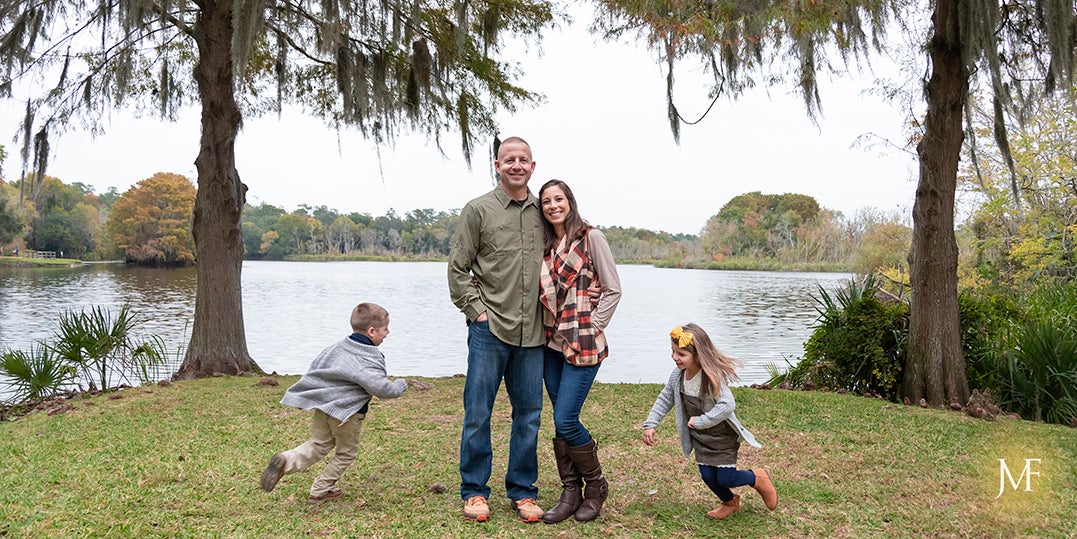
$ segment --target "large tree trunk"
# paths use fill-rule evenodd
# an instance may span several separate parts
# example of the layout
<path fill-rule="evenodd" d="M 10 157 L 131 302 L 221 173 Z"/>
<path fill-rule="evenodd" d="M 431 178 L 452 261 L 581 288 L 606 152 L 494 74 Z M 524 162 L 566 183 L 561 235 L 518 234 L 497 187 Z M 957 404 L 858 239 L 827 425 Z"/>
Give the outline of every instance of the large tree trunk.
<path fill-rule="evenodd" d="M 953 401 L 963 404 L 968 400 L 968 385 L 961 343 L 957 291 L 957 266 L 958 254 L 954 230 L 954 207 L 958 166 L 963 139 L 962 116 L 969 83 L 969 73 L 962 56 L 957 4 L 961 0 L 937 0 L 933 14 L 934 34 L 928 46 L 933 71 L 925 89 L 927 105 L 924 137 L 917 146 L 920 162 L 920 173 L 913 210 L 913 235 L 909 259 L 911 285 L 908 354 L 901 393 L 916 403 L 922 398 L 932 405 L 943 405 Z"/>
<path fill-rule="evenodd" d="M 235 168 L 235 139 L 243 121 L 235 99 L 233 62 L 231 57 L 233 25 L 231 1 L 206 0 L 194 31 L 199 50 L 199 59 L 194 73 L 202 103 L 200 152 L 195 162 L 198 173 L 198 189 L 194 210 L 193 231 L 197 261 L 197 286 L 195 314 L 191 337 L 184 360 L 174 378 L 187 379 L 212 375 L 216 372 L 234 374 L 260 370 L 249 355 L 245 339 L 242 305 L 241 274 L 243 247 L 240 221 L 246 190 Z"/>

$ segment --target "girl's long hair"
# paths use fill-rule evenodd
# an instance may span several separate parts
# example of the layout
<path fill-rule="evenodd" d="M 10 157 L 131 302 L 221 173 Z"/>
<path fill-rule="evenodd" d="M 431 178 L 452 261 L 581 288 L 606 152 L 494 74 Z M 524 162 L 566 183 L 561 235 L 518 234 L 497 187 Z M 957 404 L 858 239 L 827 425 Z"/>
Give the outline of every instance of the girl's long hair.
<path fill-rule="evenodd" d="M 538 196 L 541 210 L 541 201 L 543 193 L 550 187 L 560 187 L 569 203 L 569 212 L 565 219 L 566 249 L 572 242 L 588 233 L 592 226 L 582 219 L 579 214 L 576 200 L 572 191 L 566 183 L 557 179 L 550 179 L 540 188 Z M 544 253 L 548 253 L 557 248 L 558 239 L 552 225 L 543 217 L 544 239 Z"/>
<path fill-rule="evenodd" d="M 728 385 L 740 379 L 735 370 L 743 364 L 739 359 L 733 358 L 724 354 L 717 349 L 708 335 L 700 326 L 694 323 L 690 323 L 680 326 L 682 331 L 692 334 L 692 343 L 684 347 L 680 346 L 678 340 L 671 338 L 673 345 L 693 353 L 700 365 L 704 376 L 701 382 L 701 394 L 712 398 L 718 396 L 722 385 Z"/>

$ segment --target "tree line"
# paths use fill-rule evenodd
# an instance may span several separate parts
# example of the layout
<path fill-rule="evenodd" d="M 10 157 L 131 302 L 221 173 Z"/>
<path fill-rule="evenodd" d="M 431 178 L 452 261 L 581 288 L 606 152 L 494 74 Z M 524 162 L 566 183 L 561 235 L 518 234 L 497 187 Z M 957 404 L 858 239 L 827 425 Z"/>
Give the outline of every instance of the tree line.
<path fill-rule="evenodd" d="M 851 217 L 823 208 L 808 194 L 766 195 L 753 191 L 733 198 L 708 220 L 699 234 L 679 234 L 620 226 L 601 226 L 618 261 L 693 267 L 737 264 L 758 267 L 777 264 L 786 269 L 817 267 L 846 271 L 871 271 L 882 264 L 900 266 L 910 230 L 898 216 L 866 209 Z M 30 176 L 0 186 L 0 223 L 16 223 L 0 231 L 0 245 L 64 253 L 65 257 L 103 260 L 118 259 L 142 265 L 190 265 L 196 262 L 191 226 L 196 188 L 186 176 L 160 172 L 119 194 L 114 187 L 99 195 L 83 183 L 66 184 L 50 175 L 37 182 Z M 451 238 L 459 220 L 459 210 L 415 209 L 400 215 L 392 208 L 380 216 L 304 204 L 292 211 L 264 202 L 258 206 L 244 205 L 241 224 L 245 258 L 266 260 L 383 257 L 414 259 L 442 259 L 448 256 Z"/>

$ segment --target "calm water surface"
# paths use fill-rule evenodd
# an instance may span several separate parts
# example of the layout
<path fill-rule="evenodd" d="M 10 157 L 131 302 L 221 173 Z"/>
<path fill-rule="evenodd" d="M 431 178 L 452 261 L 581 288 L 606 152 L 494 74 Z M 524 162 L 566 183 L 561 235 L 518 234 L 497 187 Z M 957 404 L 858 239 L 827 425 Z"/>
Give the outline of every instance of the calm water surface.
<path fill-rule="evenodd" d="M 466 372 L 466 329 L 463 316 L 449 300 L 444 262 L 340 262 L 316 263 L 249 261 L 243 263 L 244 316 L 249 352 L 265 371 L 300 375 L 320 349 L 350 333 L 348 318 L 352 307 L 363 300 L 378 303 L 389 309 L 391 333 L 382 346 L 391 375 L 444 376 Z M 673 326 L 693 321 L 705 328 L 721 350 L 744 361 L 741 384 L 761 382 L 768 378 L 764 366 L 770 362 L 786 368 L 785 359 L 797 362 L 817 314 L 811 297 L 821 285 L 831 291 L 848 281 L 849 274 L 686 270 L 637 265 L 618 266 L 624 295 L 607 332 L 611 352 L 598 373 L 599 382 L 663 383 L 673 368 L 667 334 Z M 100 305 L 116 309 L 125 302 L 148 319 L 142 330 L 160 335 L 178 352 L 187 343 L 194 310 L 196 270 L 134 268 L 108 264 L 69 269 L 0 268 L 0 349 L 27 349 L 33 341 L 51 337 L 60 312 Z"/>

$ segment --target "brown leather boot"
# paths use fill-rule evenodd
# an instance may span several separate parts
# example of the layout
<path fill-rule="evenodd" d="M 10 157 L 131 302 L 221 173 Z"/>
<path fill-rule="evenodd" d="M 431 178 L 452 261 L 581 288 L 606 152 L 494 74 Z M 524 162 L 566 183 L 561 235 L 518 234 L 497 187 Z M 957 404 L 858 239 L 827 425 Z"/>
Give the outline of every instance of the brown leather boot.
<path fill-rule="evenodd" d="M 569 454 L 585 483 L 584 494 L 584 499 L 575 513 L 575 519 L 580 522 L 593 520 L 599 516 L 603 504 L 608 495 L 608 483 L 604 477 L 597 453 L 597 442 L 593 439 L 586 444 L 574 447 L 569 447 Z"/>
<path fill-rule="evenodd" d="M 569 454 L 569 446 L 563 438 L 555 437 L 553 441 L 553 449 L 557 467 L 562 484 L 562 492 L 559 502 L 542 516 L 542 522 L 549 524 L 559 523 L 574 515 L 582 501 L 582 480 L 575 464 Z"/>
<path fill-rule="evenodd" d="M 713 510 L 708 512 L 707 515 L 710 518 L 719 519 L 723 519 L 739 511 L 741 506 L 740 501 L 740 495 L 735 494 L 732 500 L 724 502 L 718 507 Z"/>
<path fill-rule="evenodd" d="M 761 468 L 751 469 L 757 478 L 753 487 L 760 495 L 765 503 L 768 509 L 773 510 L 776 508 L 778 501 L 778 495 L 767 471 Z"/>

